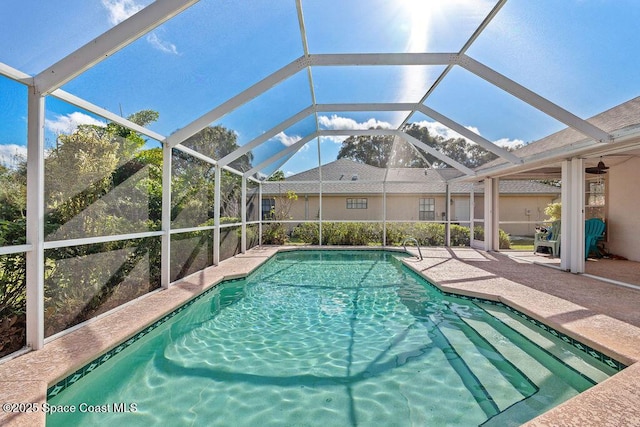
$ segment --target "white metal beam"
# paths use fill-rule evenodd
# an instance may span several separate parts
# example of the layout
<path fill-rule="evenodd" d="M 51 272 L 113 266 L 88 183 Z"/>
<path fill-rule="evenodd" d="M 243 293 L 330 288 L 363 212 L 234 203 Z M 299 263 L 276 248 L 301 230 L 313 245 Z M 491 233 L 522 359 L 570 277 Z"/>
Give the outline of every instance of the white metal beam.
<path fill-rule="evenodd" d="M 161 228 L 163 232 L 161 247 L 161 287 L 168 288 L 171 282 L 171 235 L 172 177 L 172 149 L 166 145 L 163 145 L 162 186 L 162 200 L 161 223 Z"/>
<path fill-rule="evenodd" d="M 0 74 L 9 78 L 20 82 L 29 85 L 33 85 L 33 77 L 4 63 L 0 62 Z"/>
<path fill-rule="evenodd" d="M 178 130 L 166 138 L 166 142 L 171 146 L 175 146 L 235 109 L 255 98 L 266 91 L 292 76 L 308 65 L 306 58 L 301 57 L 273 73 L 262 80 L 216 107 L 203 115 L 186 126 Z"/>
<path fill-rule="evenodd" d="M 244 178 L 250 177 L 255 173 L 259 171 L 280 159 L 285 156 L 289 154 L 297 151 L 303 147 L 304 145 L 317 136 L 317 132 L 315 132 L 303 138 L 298 141 L 285 149 L 280 151 L 251 169 L 244 173 Z"/>
<path fill-rule="evenodd" d="M 246 231 L 247 223 L 247 198 L 247 178 L 243 176 L 241 186 L 241 198 L 242 202 L 241 207 L 241 253 L 246 253 L 247 247 Z"/>
<path fill-rule="evenodd" d="M 173 147 L 171 147 L 190 155 L 203 161 L 210 164 L 215 165 L 217 164 L 217 161 L 213 159 L 190 148 L 180 144 L 177 145 Z"/>
<path fill-rule="evenodd" d="M 196 3 L 199 0 L 156 0 L 151 4 L 107 31 L 51 66 L 44 70 L 35 77 L 35 84 L 37 91 L 43 94 L 47 94 L 60 87 L 80 74 L 137 39 Z"/>
<path fill-rule="evenodd" d="M 317 104 L 315 109 L 319 112 L 351 112 L 355 111 L 359 112 L 364 111 L 410 111 L 418 108 L 420 104 L 414 103 L 347 103 L 343 104 L 338 103 L 334 104 Z"/>
<path fill-rule="evenodd" d="M 32 250 L 26 253 L 26 338 L 28 346 L 36 350 L 42 348 L 44 344 L 44 233 L 44 174 L 44 133 L 45 99 L 33 90 L 28 90 L 28 134 L 27 157 L 27 217 L 26 232 L 27 244 L 32 246 Z"/>
<path fill-rule="evenodd" d="M 520 158 L 516 156 L 512 153 L 496 145 L 490 141 L 475 133 L 451 119 L 424 105 L 420 105 L 417 109 L 424 114 L 453 130 L 491 152 L 508 161 L 514 164 L 519 164 L 523 162 Z"/>
<path fill-rule="evenodd" d="M 481 63 L 471 58 L 466 55 L 462 55 L 458 64 L 469 71 L 496 86 L 572 128 L 602 143 L 611 142 L 613 138 L 607 132 L 578 117 L 559 106 Z"/>
<path fill-rule="evenodd" d="M 310 66 L 359 66 L 368 65 L 372 66 L 383 65 L 391 65 L 395 66 L 404 65 L 442 65 L 455 64 L 458 60 L 458 55 L 455 53 L 370 53 L 368 54 L 359 53 L 355 54 L 314 54 L 310 55 Z"/>
<path fill-rule="evenodd" d="M 57 89 L 50 94 L 52 96 L 83 109 L 96 114 L 115 123 L 122 125 L 134 131 L 152 138 L 158 141 L 163 141 L 165 136 L 152 131 L 129 120 L 107 110 L 97 106 L 85 100 L 60 89 Z"/>
<path fill-rule="evenodd" d="M 244 145 L 235 150 L 219 160 L 218 159 L 218 164 L 223 165 L 227 165 L 258 146 L 274 137 L 288 128 L 307 117 L 314 112 L 313 106 L 309 106 L 303 110 L 286 120 Z"/>
<path fill-rule="evenodd" d="M 213 263 L 216 267 L 220 262 L 220 227 L 221 205 L 221 194 L 222 168 L 216 165 L 215 170 L 214 195 L 214 227 L 213 259 Z"/>

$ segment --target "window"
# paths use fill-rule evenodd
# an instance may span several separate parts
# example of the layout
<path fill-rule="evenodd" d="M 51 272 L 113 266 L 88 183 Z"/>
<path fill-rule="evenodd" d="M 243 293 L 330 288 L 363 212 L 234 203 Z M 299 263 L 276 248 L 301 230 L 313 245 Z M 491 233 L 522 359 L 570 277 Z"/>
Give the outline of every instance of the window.
<path fill-rule="evenodd" d="M 435 220 L 435 198 L 420 198 L 419 201 L 419 220 Z"/>
<path fill-rule="evenodd" d="M 347 209 L 367 209 L 368 198 L 347 198 L 347 206 L 346 204 Z"/>
<path fill-rule="evenodd" d="M 586 204 L 585 209 L 585 219 L 594 218 L 600 218 L 604 220 L 606 217 L 606 181 L 604 175 L 600 175 L 592 178 L 591 177 L 587 178 L 585 185 L 586 194 L 585 199 Z"/>
<path fill-rule="evenodd" d="M 264 199 L 263 197 L 262 202 L 262 220 L 266 220 L 275 219 L 275 199 L 273 198 L 268 198 Z"/>

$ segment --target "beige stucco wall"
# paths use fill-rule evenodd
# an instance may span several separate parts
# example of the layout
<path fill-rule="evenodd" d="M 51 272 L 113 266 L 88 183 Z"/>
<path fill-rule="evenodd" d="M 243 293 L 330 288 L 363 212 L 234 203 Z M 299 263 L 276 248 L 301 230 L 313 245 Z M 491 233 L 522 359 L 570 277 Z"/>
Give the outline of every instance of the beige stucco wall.
<path fill-rule="evenodd" d="M 518 224 L 505 224 L 503 223 L 499 226 L 506 232 L 512 235 L 534 236 L 536 224 L 540 224 L 548 217 L 543 213 L 548 204 L 556 201 L 560 202 L 560 197 L 536 195 L 534 196 L 515 196 L 505 195 L 500 197 L 499 208 L 499 217 L 501 222 L 505 221 L 514 222 L 535 222 L 535 224 L 528 224 L 524 223 Z"/>
<path fill-rule="evenodd" d="M 520 195 L 501 195 L 500 200 L 500 221 L 517 221 L 521 222 L 530 221 L 541 222 L 545 219 L 544 210 L 548 203 L 559 200 L 559 196 L 543 195 L 524 196 Z M 324 195 L 322 200 L 323 208 L 323 220 L 327 221 L 336 220 L 375 220 L 380 221 L 384 218 L 382 196 L 367 195 L 367 209 L 346 209 L 346 198 L 363 198 L 359 195 Z M 419 221 L 419 198 L 435 198 L 435 220 L 442 220 L 442 214 L 446 209 L 444 196 L 438 196 L 414 194 L 410 195 L 387 195 L 386 216 L 387 221 Z M 295 220 L 313 220 L 318 219 L 319 205 L 317 196 L 298 194 L 298 200 L 291 206 L 290 217 Z M 464 212 L 469 203 L 469 197 L 465 195 L 452 194 L 453 203 L 450 205 L 452 221 L 468 226 L 469 214 Z M 501 224 L 501 228 L 511 235 L 534 235 L 535 224 Z M 483 218 L 484 197 L 475 196 L 475 219 Z M 455 210 L 459 204 L 462 209 Z"/>
<path fill-rule="evenodd" d="M 607 199 L 608 208 L 607 227 L 608 238 L 605 246 L 611 253 L 622 256 L 634 261 L 640 261 L 640 217 L 638 213 L 640 208 L 640 190 L 637 185 L 638 170 L 640 170 L 640 159 L 636 158 L 631 159 L 610 168 L 607 175 L 609 195 Z"/>

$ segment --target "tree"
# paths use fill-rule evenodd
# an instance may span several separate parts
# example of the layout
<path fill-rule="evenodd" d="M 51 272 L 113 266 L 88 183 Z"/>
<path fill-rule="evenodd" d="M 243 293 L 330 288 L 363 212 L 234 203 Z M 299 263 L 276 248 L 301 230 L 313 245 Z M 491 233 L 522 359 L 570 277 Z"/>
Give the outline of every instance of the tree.
<path fill-rule="evenodd" d="M 215 160 L 219 160 L 239 148 L 237 141 L 237 136 L 235 132 L 219 125 L 207 127 L 183 141 L 182 145 L 193 149 Z M 228 165 L 239 171 L 245 172 L 251 168 L 252 155 L 250 153 L 243 155 Z"/>
<path fill-rule="evenodd" d="M 173 205 L 171 217 L 175 227 L 190 227 L 202 225 L 214 217 L 215 166 L 174 149 L 172 192 Z M 185 140 L 182 144 L 216 160 L 221 159 L 239 148 L 236 133 L 221 126 L 213 126 L 204 129 Z M 223 170 L 221 174 L 220 191 L 221 216 L 225 217 L 224 222 L 234 222 L 240 220 L 241 198 L 241 177 Z M 241 156 L 229 165 L 237 170 L 244 171 L 251 169 L 251 157 L 250 153 Z"/>
<path fill-rule="evenodd" d="M 428 166 L 424 159 L 411 144 L 400 138 L 386 135 L 362 135 L 358 136 L 352 136 L 343 141 L 341 148 L 338 154 L 337 158 L 347 158 L 355 161 L 382 168 L 391 167 L 424 167 Z"/>
<path fill-rule="evenodd" d="M 276 170 L 272 175 L 268 177 L 267 181 L 284 181 L 285 179 L 285 175 L 283 171 L 279 170 Z"/>
<path fill-rule="evenodd" d="M 437 168 L 451 166 L 423 150 L 398 137 L 377 135 L 377 136 L 362 135 L 349 137 L 343 142 L 337 158 L 348 158 L 363 163 L 383 168 L 390 167 L 405 167 L 420 168 L 432 166 Z M 476 168 L 499 157 L 482 147 L 463 138 L 454 138 L 446 139 L 441 136 L 432 136 L 427 128 L 415 123 L 411 123 L 404 126 L 403 131 L 455 161 L 470 168 Z"/>

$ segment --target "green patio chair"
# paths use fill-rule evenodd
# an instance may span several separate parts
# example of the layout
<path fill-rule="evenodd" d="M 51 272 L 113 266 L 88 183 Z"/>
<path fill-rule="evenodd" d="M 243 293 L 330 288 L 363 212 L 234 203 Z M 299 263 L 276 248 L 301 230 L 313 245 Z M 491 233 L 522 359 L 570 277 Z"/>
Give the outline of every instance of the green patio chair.
<path fill-rule="evenodd" d="M 598 241 L 601 239 L 604 232 L 605 227 L 605 223 L 599 218 L 592 218 L 585 221 L 585 261 L 591 252 L 593 252 L 600 258 L 601 256 L 597 246 Z"/>
<path fill-rule="evenodd" d="M 555 257 L 559 255 L 560 251 L 560 231 L 561 221 L 557 220 L 552 222 L 550 228 L 545 232 L 536 232 L 534 239 L 534 254 L 536 253 L 539 247 L 547 247 L 551 249 L 551 257 Z"/>

